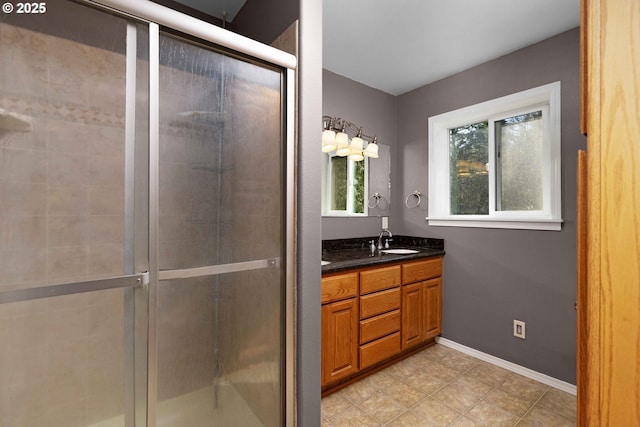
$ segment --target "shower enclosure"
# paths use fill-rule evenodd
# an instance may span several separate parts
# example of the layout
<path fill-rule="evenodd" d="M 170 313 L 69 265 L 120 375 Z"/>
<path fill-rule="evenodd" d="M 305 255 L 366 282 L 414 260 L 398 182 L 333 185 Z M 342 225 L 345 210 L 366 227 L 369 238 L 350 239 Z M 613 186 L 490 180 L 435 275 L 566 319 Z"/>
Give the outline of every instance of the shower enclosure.
<path fill-rule="evenodd" d="M 0 325 L 0 426 L 279 426 L 293 422 L 293 138 L 295 57 L 152 3 L 106 0 L 98 2 L 50 1 L 42 14 L 0 13 Z"/>

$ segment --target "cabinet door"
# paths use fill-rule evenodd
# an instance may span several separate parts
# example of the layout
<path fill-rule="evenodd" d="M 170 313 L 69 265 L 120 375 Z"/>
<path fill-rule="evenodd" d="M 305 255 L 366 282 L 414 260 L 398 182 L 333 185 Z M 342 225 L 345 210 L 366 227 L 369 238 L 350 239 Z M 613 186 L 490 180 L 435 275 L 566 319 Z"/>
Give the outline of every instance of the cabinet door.
<path fill-rule="evenodd" d="M 429 280 L 423 283 L 423 305 L 424 309 L 423 318 L 423 339 L 426 340 L 434 337 L 440 334 L 442 329 L 442 314 L 441 310 L 442 305 L 441 301 L 442 297 L 442 281 L 440 276 L 439 278 Z"/>
<path fill-rule="evenodd" d="M 322 386 L 346 377 L 358 371 L 358 341 L 357 337 L 358 315 L 357 299 L 353 298 L 348 300 L 322 305 Z"/>
<path fill-rule="evenodd" d="M 418 344 L 423 341 L 423 285 L 420 281 L 420 283 L 402 286 L 402 350 Z"/>

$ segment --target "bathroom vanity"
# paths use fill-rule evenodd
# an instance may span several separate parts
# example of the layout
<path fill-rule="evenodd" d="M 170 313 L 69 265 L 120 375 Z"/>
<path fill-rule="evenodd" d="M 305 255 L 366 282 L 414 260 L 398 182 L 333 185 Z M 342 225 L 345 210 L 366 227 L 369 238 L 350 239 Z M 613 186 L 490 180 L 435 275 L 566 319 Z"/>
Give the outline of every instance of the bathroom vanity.
<path fill-rule="evenodd" d="M 323 241 L 322 294 L 322 394 L 326 395 L 352 382 L 400 360 L 433 343 L 436 336 L 441 333 L 442 293 L 442 264 L 444 253 L 444 242 L 440 239 L 429 239 L 400 236 L 394 236 L 392 247 L 406 249 L 405 253 L 396 254 L 370 249 L 371 238 L 350 239 Z"/>

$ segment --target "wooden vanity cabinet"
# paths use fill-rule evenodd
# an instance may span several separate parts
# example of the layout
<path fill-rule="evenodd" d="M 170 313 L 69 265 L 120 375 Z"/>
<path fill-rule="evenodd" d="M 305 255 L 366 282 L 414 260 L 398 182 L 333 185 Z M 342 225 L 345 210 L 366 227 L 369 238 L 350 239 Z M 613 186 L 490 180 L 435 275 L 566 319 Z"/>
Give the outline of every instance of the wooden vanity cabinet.
<path fill-rule="evenodd" d="M 359 318 L 358 301 L 358 273 L 347 273 L 322 278 L 322 322 L 321 326 L 322 370 L 322 386 L 333 383 L 341 379 L 348 377 L 357 372 L 359 368 L 358 359 L 358 322 Z"/>
<path fill-rule="evenodd" d="M 414 261 L 404 262 L 325 275 L 322 280 L 322 388 L 328 393 L 353 380 L 374 372 L 381 366 L 385 366 L 427 344 L 441 332 L 442 272 L 442 256 Z"/>

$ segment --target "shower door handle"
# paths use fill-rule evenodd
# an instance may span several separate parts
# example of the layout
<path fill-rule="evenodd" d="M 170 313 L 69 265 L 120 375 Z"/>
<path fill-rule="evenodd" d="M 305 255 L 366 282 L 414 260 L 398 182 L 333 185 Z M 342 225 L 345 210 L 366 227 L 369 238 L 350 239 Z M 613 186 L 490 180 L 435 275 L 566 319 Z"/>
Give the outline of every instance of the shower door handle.
<path fill-rule="evenodd" d="M 143 273 L 77 282 L 66 283 L 46 286 L 12 290 L 0 292 L 0 304 L 27 301 L 37 299 L 69 295 L 82 293 L 121 288 L 134 287 L 149 284 L 149 273 L 145 271 Z"/>
<path fill-rule="evenodd" d="M 248 261 L 234 263 L 222 264 L 184 269 L 166 270 L 159 271 L 159 280 L 167 280 L 184 279 L 207 276 L 246 271 L 268 268 L 276 268 L 280 267 L 280 258 L 265 259 Z"/>

